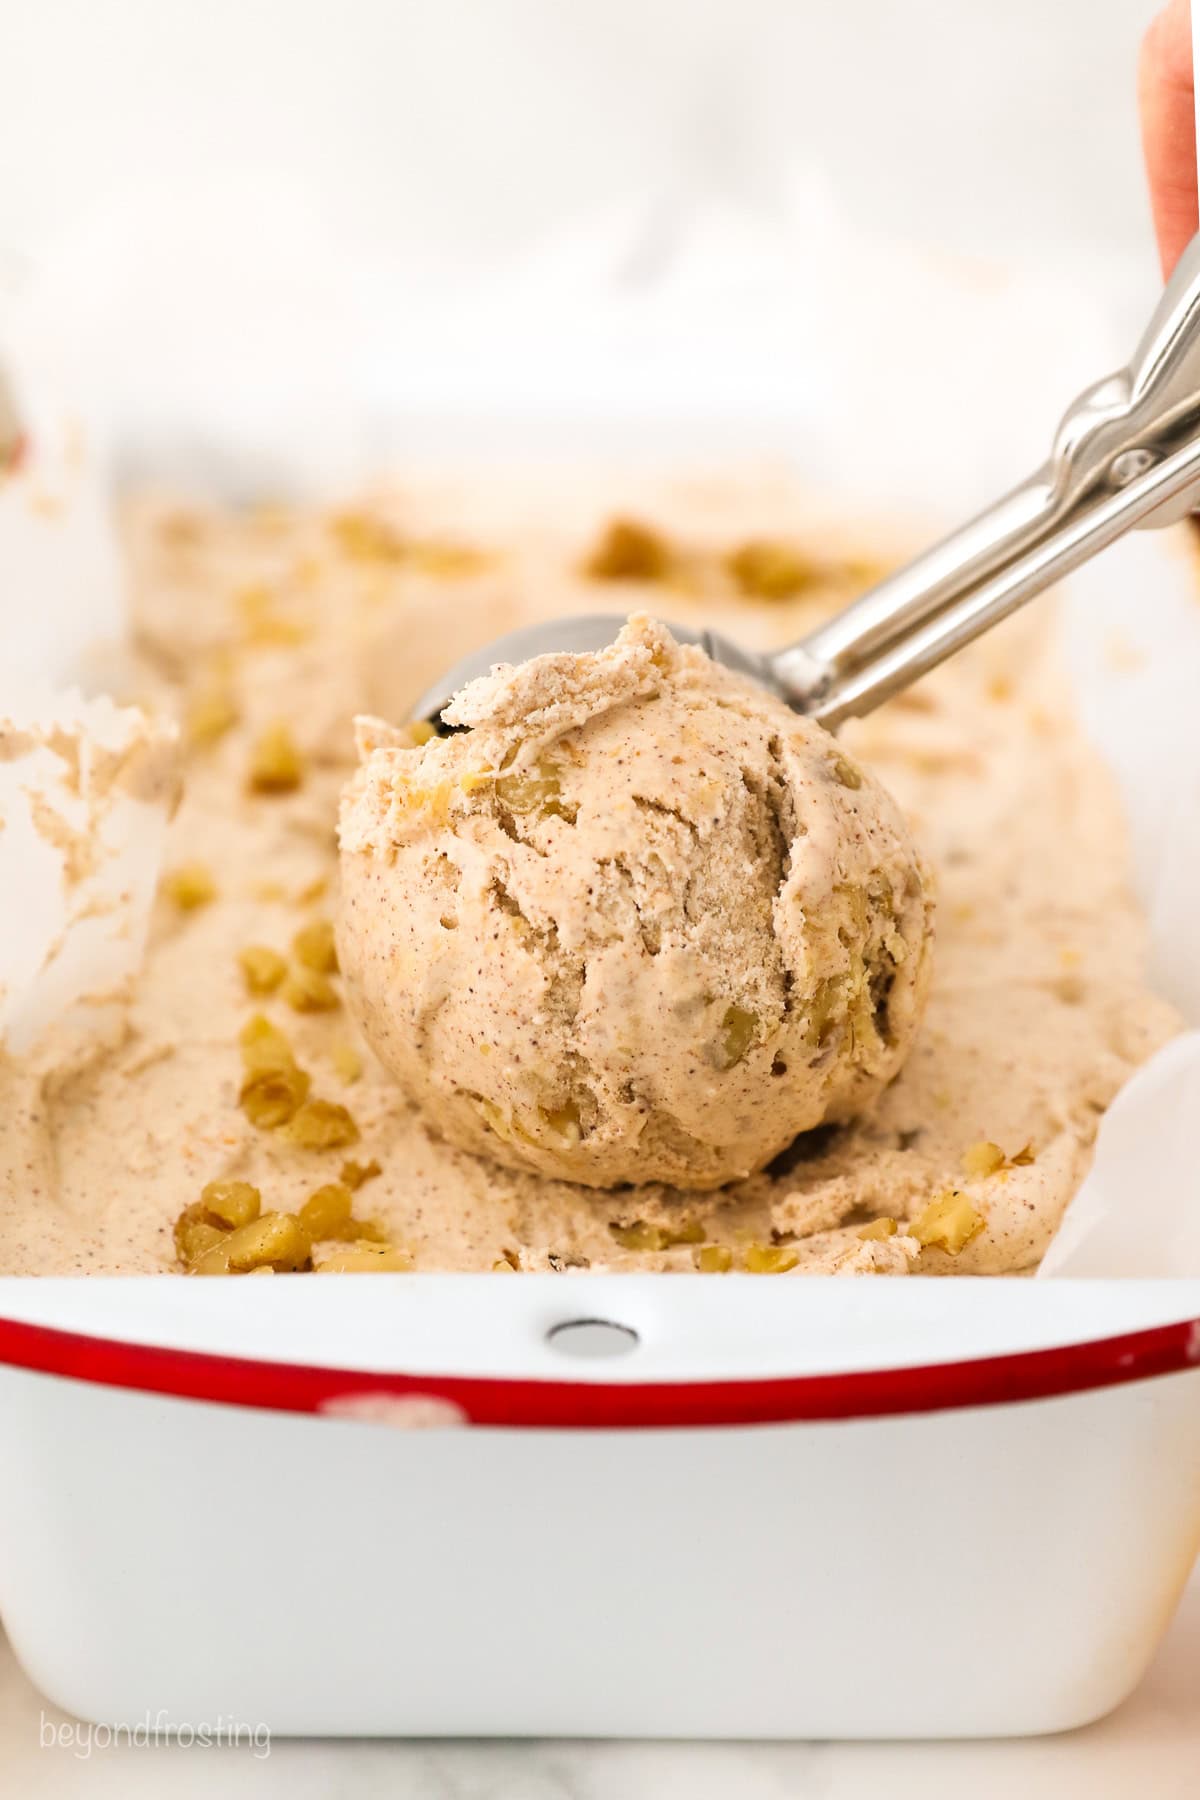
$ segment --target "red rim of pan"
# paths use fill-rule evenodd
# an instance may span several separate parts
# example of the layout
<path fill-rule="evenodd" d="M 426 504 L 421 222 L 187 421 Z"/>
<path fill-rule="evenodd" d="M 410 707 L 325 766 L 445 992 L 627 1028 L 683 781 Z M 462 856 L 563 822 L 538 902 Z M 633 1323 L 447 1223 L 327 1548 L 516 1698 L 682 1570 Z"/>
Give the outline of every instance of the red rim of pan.
<path fill-rule="evenodd" d="M 1000 1405 L 1066 1396 L 1185 1371 L 1200 1365 L 1200 1320 L 1188 1320 L 1096 1340 L 953 1362 L 830 1374 L 684 1382 L 626 1383 L 368 1372 L 172 1349 L 0 1319 L 0 1364 L 113 1388 L 204 1402 L 277 1411 L 360 1417 L 398 1425 L 453 1424 L 529 1429 L 668 1429 L 847 1420 Z"/>

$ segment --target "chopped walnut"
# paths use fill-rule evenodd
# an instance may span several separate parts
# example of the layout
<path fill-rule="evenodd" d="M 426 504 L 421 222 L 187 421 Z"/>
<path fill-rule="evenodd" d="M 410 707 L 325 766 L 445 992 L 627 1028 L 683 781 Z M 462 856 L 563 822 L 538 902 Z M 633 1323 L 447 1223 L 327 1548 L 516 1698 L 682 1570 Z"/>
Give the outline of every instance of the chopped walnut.
<path fill-rule="evenodd" d="M 656 1252 L 667 1248 L 666 1234 L 661 1228 L 638 1221 L 630 1225 L 610 1224 L 610 1231 L 616 1242 L 624 1249 L 635 1252 Z"/>
<path fill-rule="evenodd" d="M 336 1010 L 340 1005 L 340 998 L 336 989 L 326 976 L 301 964 L 289 972 L 281 990 L 281 998 L 295 1011 L 304 1013 Z"/>
<path fill-rule="evenodd" d="M 695 1249 L 693 1260 L 698 1271 L 702 1273 L 726 1273 L 733 1267 L 733 1252 L 728 1246 L 717 1244 L 706 1244 Z"/>
<path fill-rule="evenodd" d="M 728 1070 L 743 1060 L 754 1041 L 758 1027 L 758 1020 L 755 1014 L 736 1004 L 728 1007 L 723 1014 L 720 1025 L 721 1034 L 717 1047 L 716 1056 L 717 1066 L 723 1070 Z"/>
<path fill-rule="evenodd" d="M 962 1156 L 961 1165 L 964 1173 L 970 1176 L 986 1177 L 1003 1168 L 1006 1160 L 1004 1151 L 994 1142 L 982 1140 L 969 1146 Z"/>
<path fill-rule="evenodd" d="M 190 862 L 179 866 L 164 875 L 161 886 L 164 894 L 180 911 L 190 911 L 198 909 L 212 902 L 217 896 L 216 884 L 207 866 L 199 862 Z"/>
<path fill-rule="evenodd" d="M 309 1262 L 312 1246 L 296 1215 L 280 1212 L 268 1212 L 232 1231 L 194 1262 L 189 1272 L 199 1275 L 248 1273 L 269 1266 L 278 1272 L 295 1271 Z"/>
<path fill-rule="evenodd" d="M 276 1129 L 289 1124 L 304 1103 L 310 1086 L 310 1076 L 294 1064 L 288 1067 L 264 1068 L 250 1072 L 243 1081 L 239 1094 L 239 1105 L 250 1123 L 262 1130 Z"/>
<path fill-rule="evenodd" d="M 397 564 L 404 560 L 405 550 L 404 541 L 389 523 L 373 514 L 358 510 L 346 510 L 334 515 L 330 521 L 330 530 L 341 551 L 349 560 L 365 563 Z"/>
<path fill-rule="evenodd" d="M 227 688 L 213 687 L 202 691 L 194 696 L 185 710 L 184 727 L 187 740 L 193 747 L 204 748 L 215 744 L 237 723 L 239 715 L 238 708 L 231 692 Z"/>
<path fill-rule="evenodd" d="M 443 540 L 417 540 L 410 546 L 407 559 L 413 568 L 424 574 L 448 580 L 463 579 L 479 573 L 489 567 L 492 559 L 488 554 L 470 545 Z"/>
<path fill-rule="evenodd" d="M 235 598 L 235 607 L 240 617 L 245 642 L 258 647 L 287 646 L 303 643 L 311 634 L 307 627 L 279 612 L 280 597 L 264 584 L 252 584 L 239 591 Z"/>
<path fill-rule="evenodd" d="M 303 762 L 288 725 L 278 720 L 261 733 L 253 748 L 248 776 L 248 785 L 252 791 L 263 794 L 280 794 L 293 791 L 300 786 L 304 771 Z"/>
<path fill-rule="evenodd" d="M 984 1228 L 985 1220 L 973 1207 L 967 1197 L 957 1190 L 947 1190 L 934 1198 L 919 1216 L 908 1228 L 909 1234 L 923 1246 L 942 1249 L 952 1256 L 957 1255 Z"/>
<path fill-rule="evenodd" d="M 295 1067 L 295 1058 L 288 1037 L 262 1013 L 255 1013 L 244 1025 L 239 1037 L 243 1062 L 248 1070 L 276 1069 Z"/>
<path fill-rule="evenodd" d="M 363 1247 L 368 1248 L 389 1243 L 388 1233 L 378 1219 L 372 1217 L 364 1219 L 356 1218 L 352 1220 L 351 1239 Z"/>
<path fill-rule="evenodd" d="M 226 1233 L 224 1228 L 214 1223 L 207 1216 L 203 1207 L 195 1205 L 184 1210 L 176 1222 L 174 1230 L 174 1242 L 178 1259 L 187 1268 L 224 1240 Z"/>
<path fill-rule="evenodd" d="M 696 1220 L 684 1221 L 675 1226 L 656 1226 L 640 1220 L 626 1226 L 610 1222 L 609 1230 L 616 1242 L 624 1249 L 636 1252 L 656 1252 L 677 1247 L 702 1243 L 705 1235 L 703 1226 Z"/>
<path fill-rule="evenodd" d="M 372 1159 L 365 1164 L 350 1160 L 343 1163 L 339 1176 L 340 1183 L 355 1191 L 368 1181 L 383 1173 L 378 1160 Z"/>
<path fill-rule="evenodd" d="M 863 777 L 861 773 L 849 759 L 839 752 L 834 752 L 829 759 L 835 778 L 840 785 L 852 790 L 859 790 L 863 784 Z"/>
<path fill-rule="evenodd" d="M 410 1272 L 416 1267 L 411 1253 L 383 1241 L 378 1244 L 360 1244 L 351 1249 L 337 1250 L 323 1257 L 314 1264 L 316 1273 L 331 1273 Z"/>
<path fill-rule="evenodd" d="M 520 814 L 534 814 L 541 818 L 560 817 L 574 822 L 577 808 L 561 799 L 561 784 L 558 766 L 548 758 L 541 758 L 534 769 L 518 775 L 500 775 L 495 780 L 495 798 L 514 812 Z"/>
<path fill-rule="evenodd" d="M 318 919 L 300 929 L 293 938 L 291 947 L 294 956 L 302 965 L 316 972 L 325 974 L 337 972 L 338 965 L 333 924 L 327 919 Z"/>
<path fill-rule="evenodd" d="M 961 1160 L 962 1171 L 969 1176 L 986 1177 L 1006 1169 L 1031 1165 L 1035 1159 L 1029 1144 L 1009 1158 L 998 1144 L 988 1141 L 980 1141 L 968 1147 Z"/>
<path fill-rule="evenodd" d="M 303 1102 L 294 1112 L 286 1124 L 286 1137 L 302 1149 L 323 1150 L 350 1145 L 358 1141 L 359 1131 L 349 1111 L 338 1103 L 315 1098 Z"/>
<path fill-rule="evenodd" d="M 617 581 L 636 580 L 654 582 L 665 581 L 671 572 L 672 556 L 666 541 L 652 529 L 632 519 L 618 518 L 612 521 L 586 561 L 585 573 L 596 580 Z"/>
<path fill-rule="evenodd" d="M 269 947 L 251 944 L 238 953 L 238 961 L 248 993 L 257 996 L 269 994 L 279 986 L 287 971 L 286 959 L 279 953 Z"/>
<path fill-rule="evenodd" d="M 357 1047 L 347 1039 L 339 1039 L 333 1045 L 331 1051 L 331 1059 L 336 1075 L 346 1085 L 352 1085 L 361 1078 L 363 1071 L 363 1059 Z"/>
<path fill-rule="evenodd" d="M 351 1189 L 341 1183 L 330 1183 L 314 1191 L 296 1213 L 262 1212 L 260 1190 L 244 1182 L 229 1180 L 210 1183 L 203 1189 L 200 1201 L 186 1208 L 175 1223 L 175 1243 L 178 1256 L 188 1273 L 203 1275 L 293 1271 L 310 1268 L 313 1244 L 328 1242 L 385 1257 L 393 1251 L 378 1223 L 353 1217 Z M 411 1259 L 405 1264 L 386 1263 L 369 1266 L 411 1266 Z"/>
<path fill-rule="evenodd" d="M 231 1229 L 248 1223 L 259 1216 L 261 1209 L 261 1191 L 251 1184 L 240 1180 L 229 1179 L 210 1182 L 201 1190 L 201 1205 L 218 1223 Z"/>
<path fill-rule="evenodd" d="M 353 1194 L 347 1185 L 339 1182 L 326 1184 L 314 1191 L 299 1209 L 298 1217 L 313 1242 L 326 1239 L 349 1240 L 358 1235 L 352 1216 Z"/>
<path fill-rule="evenodd" d="M 578 1143 L 583 1135 L 578 1105 L 573 1099 L 569 1099 L 560 1107 L 548 1109 L 539 1107 L 540 1116 L 553 1133 L 565 1142 L 571 1144 Z"/>
<path fill-rule="evenodd" d="M 808 558 L 788 544 L 769 540 L 750 540 L 729 554 L 726 565 L 730 574 L 743 594 L 750 598 L 776 601 L 794 598 L 820 580 L 822 571 Z"/>
<path fill-rule="evenodd" d="M 743 1258 L 743 1265 L 746 1271 L 753 1274 L 775 1274 L 788 1272 L 796 1267 L 799 1261 L 799 1252 L 790 1246 L 753 1243 L 746 1247 Z"/>
<path fill-rule="evenodd" d="M 239 1103 L 250 1122 L 260 1129 L 276 1129 L 288 1123 L 306 1099 L 310 1085 L 310 1076 L 297 1065 L 287 1038 L 261 1013 L 250 1018 L 242 1031 L 240 1040 L 243 1061 L 247 1071 L 239 1096 Z"/>
<path fill-rule="evenodd" d="M 226 1222 L 216 1217 L 203 1199 L 184 1208 L 175 1222 L 174 1239 L 177 1256 L 185 1265 L 203 1254 L 222 1238 L 228 1228 Z"/>

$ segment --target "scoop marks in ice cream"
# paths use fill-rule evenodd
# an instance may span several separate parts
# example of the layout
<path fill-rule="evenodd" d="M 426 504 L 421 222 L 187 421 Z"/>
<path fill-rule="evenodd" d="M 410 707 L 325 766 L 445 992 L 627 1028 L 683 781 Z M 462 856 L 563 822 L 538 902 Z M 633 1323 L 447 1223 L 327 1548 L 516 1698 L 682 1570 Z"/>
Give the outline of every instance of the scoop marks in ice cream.
<path fill-rule="evenodd" d="M 899 810 L 885 790 L 819 726 L 642 616 L 599 653 L 545 655 L 470 683 L 444 713 L 452 732 L 414 745 L 412 730 L 359 719 L 360 765 L 341 806 L 342 903 L 337 947 L 350 1001 L 376 1055 L 448 1142 L 518 1168 L 597 1187 L 658 1182 L 708 1189 L 755 1172 L 805 1130 L 860 1114 L 899 1071 L 917 1033 L 928 981 L 932 906 L 927 876 Z"/>

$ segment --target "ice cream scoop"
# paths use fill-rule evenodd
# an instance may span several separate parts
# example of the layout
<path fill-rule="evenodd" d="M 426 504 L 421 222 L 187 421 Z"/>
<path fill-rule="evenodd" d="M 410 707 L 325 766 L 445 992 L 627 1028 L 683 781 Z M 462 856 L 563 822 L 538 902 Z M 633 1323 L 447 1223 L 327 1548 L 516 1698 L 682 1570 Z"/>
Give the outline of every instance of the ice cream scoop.
<path fill-rule="evenodd" d="M 362 733 L 363 764 L 342 811 L 343 910 L 339 942 L 351 994 L 373 1048 L 434 1125 L 454 1142 L 516 1165 L 594 1185 L 655 1181 L 711 1187 L 760 1167 L 801 1131 L 859 1110 L 900 1067 L 915 1030 L 925 983 L 928 904 L 918 858 L 890 801 L 822 729 L 871 710 L 1128 530 L 1178 518 L 1200 494 L 1200 238 L 1187 251 L 1129 367 L 1086 390 L 1064 415 L 1047 462 L 1020 488 L 791 648 L 760 658 L 713 634 L 676 633 L 638 621 L 611 643 L 617 621 L 597 617 L 540 624 L 477 652 L 421 698 L 415 716 L 437 735 L 417 749 L 370 723 Z"/>
<path fill-rule="evenodd" d="M 453 733 L 414 744 L 411 732 L 359 721 L 361 763 L 341 810 L 342 903 L 337 948 L 349 999 L 375 1052 L 436 1130 L 453 1143 L 517 1167 L 594 1186 L 661 1181 L 701 1189 L 752 1173 L 806 1129 L 859 1112 L 900 1069 L 919 1022 L 927 981 L 931 906 L 923 869 L 896 804 L 822 727 L 791 712 L 779 699 L 643 617 L 632 619 L 610 646 L 502 667 L 466 687 L 445 711 Z"/>
<path fill-rule="evenodd" d="M 1200 503 L 1200 235 L 1184 254 L 1129 365 L 1084 390 L 1064 414 L 1047 461 L 1022 485 L 795 645 L 767 656 L 754 655 L 714 632 L 690 633 L 671 626 L 677 637 L 700 644 L 712 659 L 755 678 L 797 710 L 833 729 L 846 718 L 866 714 L 1134 527 L 1170 524 Z M 452 694 L 498 662 L 515 663 L 546 652 L 595 649 L 612 638 L 617 621 L 586 616 L 538 624 L 483 647 L 459 664 L 417 701 L 413 716 L 438 723 Z"/>

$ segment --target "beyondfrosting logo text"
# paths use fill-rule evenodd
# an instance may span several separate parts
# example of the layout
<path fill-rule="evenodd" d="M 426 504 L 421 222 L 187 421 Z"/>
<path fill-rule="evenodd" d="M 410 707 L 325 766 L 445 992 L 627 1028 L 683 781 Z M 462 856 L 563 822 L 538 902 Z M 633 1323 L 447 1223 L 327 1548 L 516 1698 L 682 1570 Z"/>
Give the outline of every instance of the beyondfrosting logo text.
<path fill-rule="evenodd" d="M 92 1723 L 76 1720 L 54 1720 L 41 1711 L 39 1726 L 40 1748 L 67 1750 L 80 1760 L 88 1760 L 94 1751 L 173 1744 L 181 1748 L 212 1749 L 247 1747 L 258 1761 L 270 1755 L 271 1735 L 269 1727 L 219 1715 L 214 1722 L 171 1722 L 165 1709 L 153 1715 L 148 1712 L 137 1723 Z"/>

